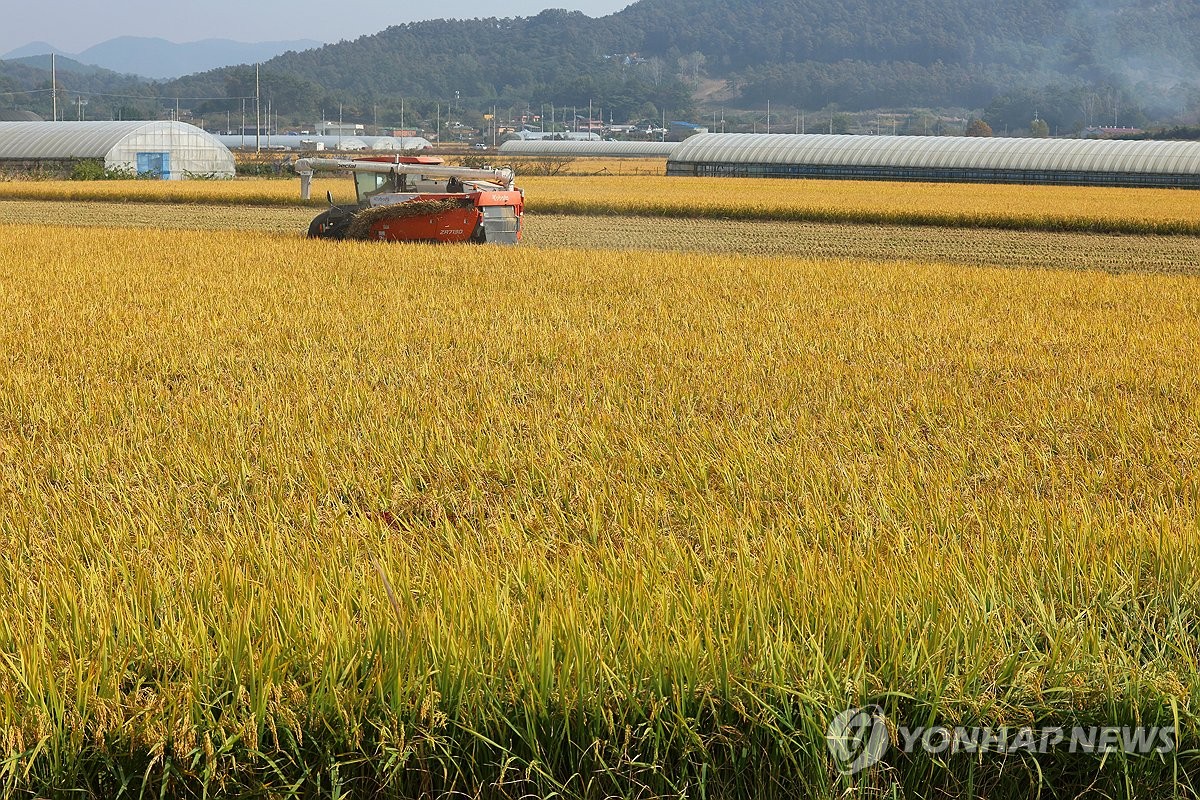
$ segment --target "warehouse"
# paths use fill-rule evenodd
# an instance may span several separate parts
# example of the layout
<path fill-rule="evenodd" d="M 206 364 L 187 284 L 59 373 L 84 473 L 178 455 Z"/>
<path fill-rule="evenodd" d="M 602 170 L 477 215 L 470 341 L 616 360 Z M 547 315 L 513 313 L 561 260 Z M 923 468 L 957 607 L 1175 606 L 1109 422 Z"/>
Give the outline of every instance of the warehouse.
<path fill-rule="evenodd" d="M 821 134 L 707 134 L 688 138 L 669 154 L 667 175 L 700 176 L 827 178 L 996 183 L 1030 183 L 1113 186 L 1200 188 L 1200 142 L 1061 139 L 835 135 Z"/>
<path fill-rule="evenodd" d="M 68 174 L 77 162 L 88 160 L 102 161 L 105 169 L 135 172 L 168 180 L 192 178 L 232 178 L 236 170 L 230 150 L 209 134 L 194 126 L 174 121 L 103 121 L 65 122 L 0 122 L 0 170 Z"/>

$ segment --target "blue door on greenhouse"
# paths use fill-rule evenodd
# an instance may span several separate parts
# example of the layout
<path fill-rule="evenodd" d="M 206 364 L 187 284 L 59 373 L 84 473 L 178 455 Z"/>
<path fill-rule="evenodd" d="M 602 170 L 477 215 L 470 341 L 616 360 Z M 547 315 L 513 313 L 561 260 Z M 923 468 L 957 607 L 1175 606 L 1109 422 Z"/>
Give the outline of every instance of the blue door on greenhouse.
<path fill-rule="evenodd" d="M 142 175 L 157 176 L 164 180 L 170 178 L 170 152 L 138 152 L 136 156 L 137 174 Z"/>

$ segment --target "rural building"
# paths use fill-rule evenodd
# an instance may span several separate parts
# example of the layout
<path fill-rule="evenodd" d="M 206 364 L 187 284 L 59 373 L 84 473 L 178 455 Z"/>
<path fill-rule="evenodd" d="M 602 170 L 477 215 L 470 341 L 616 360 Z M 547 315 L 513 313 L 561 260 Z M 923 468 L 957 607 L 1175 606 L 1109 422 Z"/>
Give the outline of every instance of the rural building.
<path fill-rule="evenodd" d="M 702 134 L 688 138 L 669 153 L 667 175 L 808 178 L 834 178 L 994 183 L 1035 183 L 1080 185 L 1200 188 L 1200 142 L 1176 141 L 1125 141 L 1121 140 L 799 134 Z"/>
<path fill-rule="evenodd" d="M 567 157 L 607 157 L 630 158 L 636 157 L 661 158 L 668 156 L 679 144 L 674 142 L 644 141 L 602 141 L 558 140 L 541 139 L 537 140 L 514 140 L 503 143 L 498 150 L 503 155 Z"/>
<path fill-rule="evenodd" d="M 369 150 L 394 151 L 399 150 L 422 150 L 434 147 L 430 141 L 422 137 L 362 136 L 330 136 L 307 134 L 287 134 L 255 137 L 252 132 L 247 135 L 216 135 L 218 140 L 232 150 L 306 151 L 327 150 L 356 151 Z"/>
<path fill-rule="evenodd" d="M 125 169 L 172 180 L 194 177 L 232 178 L 236 169 L 231 152 L 213 136 L 192 125 L 173 121 L 63 121 L 59 122 L 0 122 L 0 170 L 38 170 L 50 172 L 69 172 L 73 165 L 82 160 L 102 160 L 106 169 Z"/>
<path fill-rule="evenodd" d="M 599 133 L 584 131 L 573 131 L 557 132 L 522 129 L 523 130 L 510 131 L 507 135 L 516 140 L 533 141 L 542 140 L 565 141 L 600 141 L 602 138 Z"/>

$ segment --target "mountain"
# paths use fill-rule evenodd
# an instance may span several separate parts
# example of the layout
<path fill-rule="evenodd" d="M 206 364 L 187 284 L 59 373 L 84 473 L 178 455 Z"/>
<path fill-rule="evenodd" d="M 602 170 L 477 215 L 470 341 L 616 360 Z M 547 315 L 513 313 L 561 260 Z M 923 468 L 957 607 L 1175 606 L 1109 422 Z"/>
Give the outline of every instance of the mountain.
<path fill-rule="evenodd" d="M 448 119 L 500 106 L 515 112 L 554 108 L 558 120 L 566 108 L 600 107 L 606 119 L 658 119 L 664 113 L 681 118 L 722 107 L 761 110 L 770 102 L 778 115 L 823 110 L 832 126 L 831 112 L 905 108 L 981 110 L 994 129 L 1026 127 L 1036 114 L 1054 130 L 1070 130 L 1113 121 L 1176 120 L 1200 113 L 1200 3 L 1190 0 L 844 0 L 642 0 L 602 19 L 554 8 L 531 17 L 425 21 L 390 27 L 376 34 L 304 50 L 294 48 L 262 62 L 261 98 L 273 111 L 306 121 L 339 113 L 357 122 Z M 177 96 L 197 115 L 241 120 L 242 104 L 255 96 L 254 54 L 224 55 L 241 63 L 156 82 L 131 94 L 158 98 L 158 114 Z M 156 72 L 144 64 L 114 61 L 111 53 L 107 64 L 124 71 Z M 116 49 L 149 52 L 147 40 L 130 40 Z M 163 66 L 168 56 L 160 52 L 153 63 Z"/>
<path fill-rule="evenodd" d="M 65 56 L 69 55 L 65 51 L 61 50 L 46 42 L 39 41 L 30 43 L 5 54 L 0 56 L 0 60 L 18 60 L 26 57 L 43 55 L 52 53 Z"/>
<path fill-rule="evenodd" d="M 153 114 L 150 102 L 137 102 L 137 98 L 153 98 L 158 90 L 154 84 L 136 76 L 119 74 L 105 69 L 81 63 L 65 56 L 57 56 L 56 62 L 59 108 L 59 119 L 76 119 L 137 118 Z M 47 119 L 51 119 L 53 105 L 50 91 L 50 55 L 39 55 L 0 61 L 0 108 L 32 111 Z"/>
<path fill-rule="evenodd" d="M 32 43 L 4 55 L 3 60 L 14 60 L 51 53 L 69 57 L 83 64 L 100 67 L 117 73 L 137 75 L 154 79 L 168 79 L 231 65 L 264 61 L 289 51 L 319 47 L 324 43 L 312 40 L 277 41 L 246 43 L 223 39 L 210 39 L 185 43 L 174 43 L 164 39 L 123 36 L 95 45 L 78 54 L 68 54 L 44 42 Z"/>
<path fill-rule="evenodd" d="M 277 41 L 246 43 L 223 39 L 209 39 L 187 43 L 175 43 L 159 38 L 126 37 L 112 39 L 89 48 L 78 55 L 80 61 L 99 65 L 117 72 L 137 74 L 153 78 L 171 78 L 230 65 L 254 63 L 264 61 L 289 51 L 299 51 L 322 46 L 322 42 L 311 40 Z"/>
<path fill-rule="evenodd" d="M 1111 105 L 1179 113 L 1181 99 L 1200 88 L 1200 3 L 1190 0 L 842 0 L 642 0 L 619 12 L 596 20 L 577 12 L 550 9 L 534 17 L 426 21 L 391 27 L 377 34 L 301 52 L 286 53 L 264 63 L 263 73 L 306 87 L 307 103 L 394 104 L 400 97 L 448 100 L 456 95 L 480 108 L 491 103 L 585 105 L 590 100 L 619 116 L 643 115 L 654 109 L 687 112 L 691 91 L 717 83 L 726 106 L 761 108 L 768 102 L 797 109 L 820 109 L 835 105 L 844 110 L 918 106 L 978 109 L 1009 96 L 1027 125 L 1040 100 L 1085 106 L 1091 94 L 1111 96 Z M 245 94 L 245 74 L 224 70 L 180 80 L 182 94 L 228 89 Z M 1090 123 L 1099 117 L 1084 107 L 1071 112 Z"/>
<path fill-rule="evenodd" d="M 56 53 L 54 68 L 59 71 L 82 76 L 95 75 L 104 72 L 113 72 L 91 64 L 85 64 L 64 54 Z M 43 54 L 16 57 L 10 56 L 5 59 L 12 63 L 25 65 L 31 68 L 48 72 L 51 71 L 51 56 L 48 52 Z"/>

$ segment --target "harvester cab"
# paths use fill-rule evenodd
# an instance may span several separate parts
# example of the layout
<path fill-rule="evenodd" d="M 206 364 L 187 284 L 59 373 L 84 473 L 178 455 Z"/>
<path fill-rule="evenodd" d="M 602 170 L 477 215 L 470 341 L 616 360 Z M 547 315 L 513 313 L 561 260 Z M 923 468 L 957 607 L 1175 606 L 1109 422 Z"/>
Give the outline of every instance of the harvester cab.
<path fill-rule="evenodd" d="M 515 187 L 515 175 L 511 169 L 449 167 L 438 157 L 386 156 L 355 159 L 299 159 L 293 166 L 301 180 L 301 198 L 309 199 L 313 174 L 318 171 L 349 171 L 354 177 L 357 203 L 350 205 L 335 205 L 329 192 L 330 207 L 311 222 L 307 235 L 318 238 L 402 241 L 497 243 L 515 244 L 520 241 L 523 212 L 523 193 Z"/>

